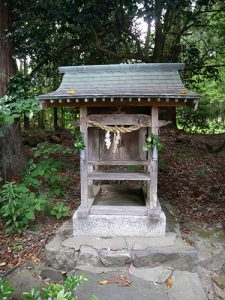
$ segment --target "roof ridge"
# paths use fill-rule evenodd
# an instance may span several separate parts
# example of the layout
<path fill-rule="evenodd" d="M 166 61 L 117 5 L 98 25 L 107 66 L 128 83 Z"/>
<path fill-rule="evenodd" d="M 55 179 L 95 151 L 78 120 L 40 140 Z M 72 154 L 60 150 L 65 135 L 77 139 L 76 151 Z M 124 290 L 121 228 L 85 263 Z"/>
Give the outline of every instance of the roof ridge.
<path fill-rule="evenodd" d="M 182 63 L 138 63 L 136 64 L 119 64 L 97 65 L 93 65 L 71 66 L 67 66 L 59 67 L 59 72 L 62 73 L 86 73 L 105 72 L 121 72 L 144 71 L 149 72 L 153 70 L 164 71 L 174 71 L 183 70 L 186 64 Z"/>

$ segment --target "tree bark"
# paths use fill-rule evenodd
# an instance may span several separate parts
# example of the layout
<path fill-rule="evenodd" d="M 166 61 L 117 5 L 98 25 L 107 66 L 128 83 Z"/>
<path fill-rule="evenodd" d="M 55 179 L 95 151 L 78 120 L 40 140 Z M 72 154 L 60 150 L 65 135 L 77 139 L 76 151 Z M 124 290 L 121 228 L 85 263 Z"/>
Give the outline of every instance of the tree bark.
<path fill-rule="evenodd" d="M 22 171 L 25 165 L 25 158 L 20 130 L 19 122 L 14 122 L 14 125 L 2 124 L 4 137 L 0 139 L 0 162 L 4 179 L 5 181 L 9 180 L 13 180 L 17 182 L 21 180 Z M 0 2 L 0 54 L 0 97 L 2 97 L 6 94 L 7 90 L 7 86 L 10 80 L 11 75 L 15 74 L 16 70 L 16 63 L 13 57 L 13 46 L 12 42 L 4 37 L 6 30 L 10 27 L 12 20 L 12 1 L 10 0 L 6 1 L 2 0 Z"/>
<path fill-rule="evenodd" d="M 54 125 L 53 123 L 54 130 L 55 132 L 58 128 L 58 113 L 57 108 L 53 108 L 53 114 L 54 114 L 53 119 Z"/>
<path fill-rule="evenodd" d="M 45 128 L 45 111 L 43 110 L 41 110 L 38 117 L 38 128 L 43 129 Z"/>

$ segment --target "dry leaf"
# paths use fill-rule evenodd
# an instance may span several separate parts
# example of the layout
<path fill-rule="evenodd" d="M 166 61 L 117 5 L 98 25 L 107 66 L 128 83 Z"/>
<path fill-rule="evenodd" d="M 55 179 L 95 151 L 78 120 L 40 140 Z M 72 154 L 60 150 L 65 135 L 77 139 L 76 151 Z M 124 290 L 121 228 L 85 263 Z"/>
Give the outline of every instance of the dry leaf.
<path fill-rule="evenodd" d="M 167 281 L 167 287 L 170 288 L 172 287 L 173 283 L 172 279 L 170 276 Z"/>
<path fill-rule="evenodd" d="M 0 267 L 7 265 L 6 264 L 6 262 L 0 262 Z"/>
<path fill-rule="evenodd" d="M 101 285 L 105 285 L 109 283 L 109 281 L 107 280 L 104 280 L 97 282 Z"/>

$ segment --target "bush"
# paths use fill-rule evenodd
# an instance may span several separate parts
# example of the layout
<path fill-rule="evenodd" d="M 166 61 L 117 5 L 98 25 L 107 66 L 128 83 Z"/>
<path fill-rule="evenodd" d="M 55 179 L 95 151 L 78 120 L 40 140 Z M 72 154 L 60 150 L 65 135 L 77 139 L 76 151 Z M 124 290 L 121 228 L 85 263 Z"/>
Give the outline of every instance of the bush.
<path fill-rule="evenodd" d="M 21 229 L 27 227 L 30 221 L 35 220 L 35 213 L 43 210 L 46 203 L 46 199 L 43 195 L 38 197 L 32 192 L 23 184 L 18 185 L 13 182 L 6 182 L 2 187 L 0 193 L 0 215 L 3 219 L 6 229 L 6 233 L 21 232 Z"/>
<path fill-rule="evenodd" d="M 55 206 L 52 209 L 50 213 L 51 215 L 57 217 L 55 218 L 59 219 L 69 216 L 69 207 L 68 207 L 62 202 L 57 202 Z"/>

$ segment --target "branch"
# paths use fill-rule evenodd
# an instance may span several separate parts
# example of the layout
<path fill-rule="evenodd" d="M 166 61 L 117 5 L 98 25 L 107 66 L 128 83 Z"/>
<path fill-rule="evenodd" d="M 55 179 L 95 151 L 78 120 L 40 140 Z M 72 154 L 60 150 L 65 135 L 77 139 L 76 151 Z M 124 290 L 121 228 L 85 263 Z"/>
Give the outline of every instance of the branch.
<path fill-rule="evenodd" d="M 104 48 L 101 44 L 101 42 L 98 37 L 96 32 L 92 27 L 91 30 L 95 38 L 96 44 L 96 49 L 102 52 L 110 55 L 117 58 L 121 59 L 123 58 L 128 59 L 132 59 L 143 60 L 143 56 L 138 52 L 139 53 L 124 52 L 126 53 L 117 53 L 108 49 Z M 146 60 L 145 62 L 147 62 Z"/>
<path fill-rule="evenodd" d="M 70 48 L 77 44 L 77 39 L 69 42 L 58 47 L 58 48 L 51 51 L 48 56 L 39 63 L 37 65 L 32 71 L 30 74 L 32 76 L 38 72 L 40 68 L 48 62 L 52 57 L 57 55 L 58 54 L 59 54 L 65 50 Z"/>

